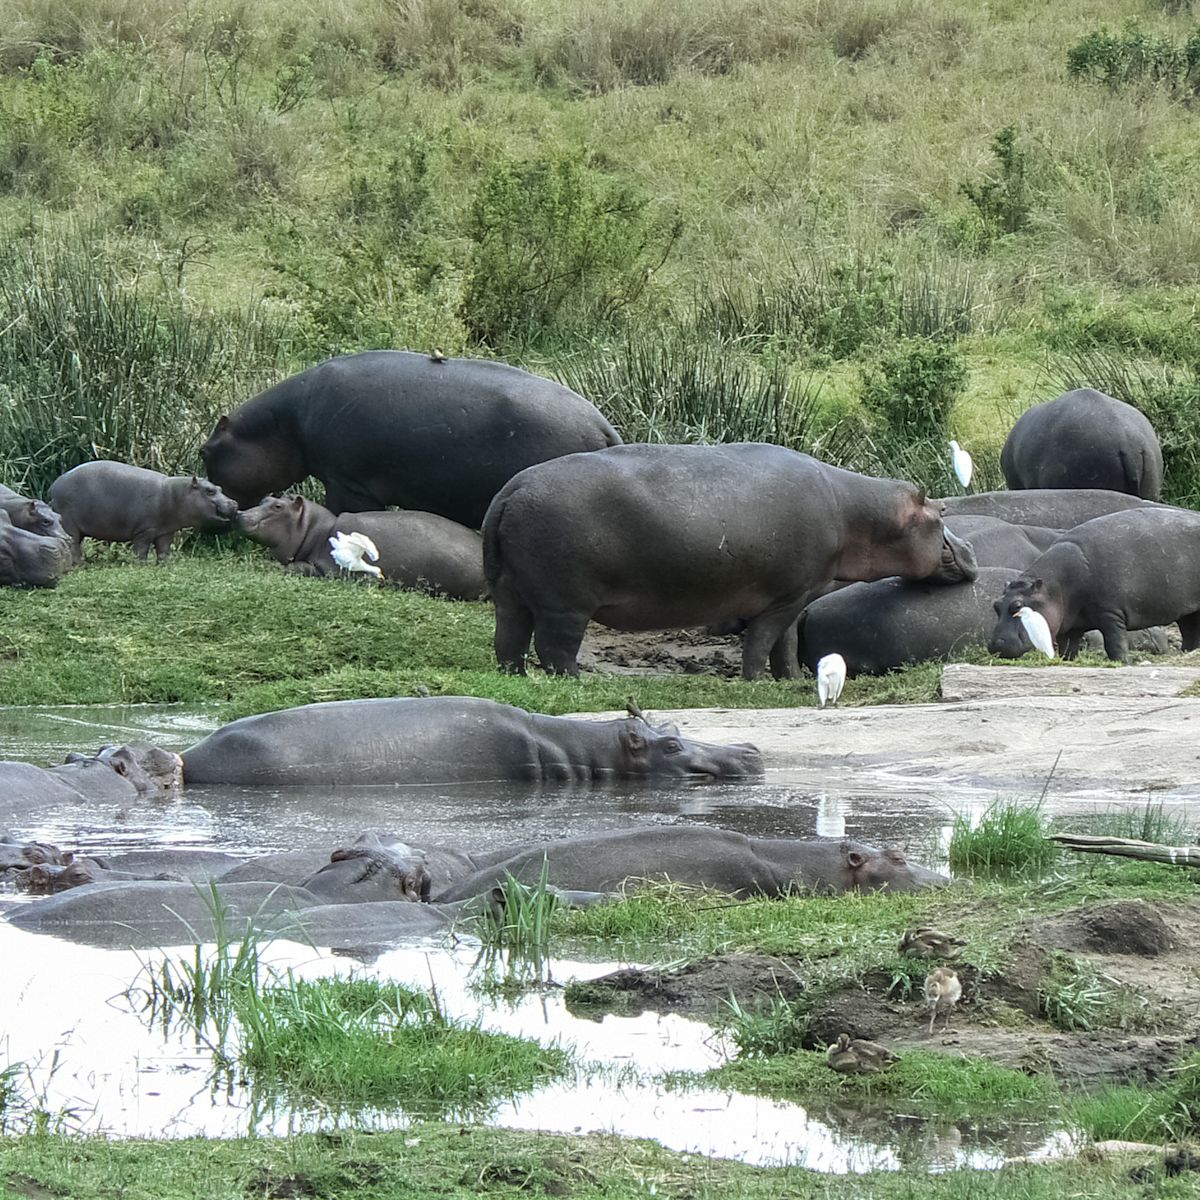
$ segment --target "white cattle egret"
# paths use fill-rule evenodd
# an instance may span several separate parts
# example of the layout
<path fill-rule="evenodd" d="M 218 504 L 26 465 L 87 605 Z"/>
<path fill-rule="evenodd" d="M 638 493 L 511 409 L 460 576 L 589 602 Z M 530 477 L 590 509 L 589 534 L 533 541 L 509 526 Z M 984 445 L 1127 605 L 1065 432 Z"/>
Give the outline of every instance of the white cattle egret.
<path fill-rule="evenodd" d="M 337 566 L 346 571 L 370 574 L 382 579 L 382 570 L 370 563 L 379 560 L 379 552 L 375 544 L 367 535 L 357 532 L 345 533 L 336 530 L 334 536 L 328 538 L 333 559 Z"/>
<path fill-rule="evenodd" d="M 823 708 L 828 703 L 836 706 L 845 684 L 847 668 L 844 658 L 840 654 L 834 653 L 822 657 L 818 662 L 816 672 L 819 707 Z"/>
<path fill-rule="evenodd" d="M 1048 658 L 1055 658 L 1055 652 L 1053 640 L 1048 623 L 1042 614 L 1024 605 L 1015 612 L 1015 618 L 1019 619 L 1031 644 Z"/>
<path fill-rule="evenodd" d="M 951 456 L 953 471 L 961 486 L 965 489 L 969 488 L 973 473 L 973 461 L 971 456 L 966 450 L 962 449 L 955 440 L 951 440 L 949 444 L 951 451 Z"/>

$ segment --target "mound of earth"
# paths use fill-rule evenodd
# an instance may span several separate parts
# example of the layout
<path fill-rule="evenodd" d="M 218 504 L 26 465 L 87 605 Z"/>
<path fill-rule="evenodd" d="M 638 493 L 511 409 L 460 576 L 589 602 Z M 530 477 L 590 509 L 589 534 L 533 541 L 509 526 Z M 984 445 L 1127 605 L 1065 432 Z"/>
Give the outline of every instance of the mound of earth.
<path fill-rule="evenodd" d="M 879 970 L 839 989 L 811 995 L 804 1045 L 821 1049 L 843 1034 L 882 1042 L 899 1051 L 916 1048 L 989 1059 L 999 1065 L 1031 1073 L 1049 1073 L 1066 1085 L 1088 1088 L 1120 1083 L 1158 1081 L 1200 1043 L 1200 981 L 1194 968 L 1200 944 L 1200 905 L 1121 901 L 1081 906 L 1017 928 L 1001 969 L 982 974 L 972 964 L 951 962 L 963 985 L 963 996 L 945 1030 L 941 1017 L 932 1036 L 920 989 Z M 669 969 L 625 969 L 570 989 L 568 1006 L 584 1015 L 602 1010 L 681 1012 L 718 1021 L 731 995 L 743 1009 L 765 1009 L 776 999 L 803 1000 L 809 967 L 804 959 L 737 953 Z M 1065 963 L 1069 969 L 1088 970 L 1124 1001 L 1113 1020 L 1125 1028 L 1058 1030 L 1046 1017 L 1045 995 Z"/>

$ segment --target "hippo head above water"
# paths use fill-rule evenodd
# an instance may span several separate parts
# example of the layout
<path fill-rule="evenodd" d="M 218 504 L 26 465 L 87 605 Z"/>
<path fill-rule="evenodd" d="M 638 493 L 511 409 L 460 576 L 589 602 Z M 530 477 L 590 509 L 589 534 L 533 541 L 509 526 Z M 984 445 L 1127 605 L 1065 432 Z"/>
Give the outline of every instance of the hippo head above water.
<path fill-rule="evenodd" d="M 282 491 L 308 474 L 293 440 L 285 436 L 273 425 L 265 424 L 260 428 L 254 428 L 249 418 L 243 414 L 232 418 L 226 415 L 220 417 L 212 433 L 200 450 L 207 476 L 241 507 L 252 506 L 270 493 Z"/>
<path fill-rule="evenodd" d="M 676 724 L 652 725 L 643 717 L 631 717 L 617 721 L 621 765 L 618 772 L 622 776 L 637 778 L 676 778 L 721 779 L 763 775 L 764 769 L 761 753 L 752 744 L 714 745 L 683 738 Z"/>
<path fill-rule="evenodd" d="M 128 744 L 117 747 L 109 745 L 101 747 L 93 757 L 75 753 L 69 754 L 65 761 L 66 765 L 80 771 L 104 770 L 113 772 L 135 788 L 139 795 L 151 797 L 168 797 L 178 792 L 182 784 L 182 761 L 179 755 L 149 744 Z"/>

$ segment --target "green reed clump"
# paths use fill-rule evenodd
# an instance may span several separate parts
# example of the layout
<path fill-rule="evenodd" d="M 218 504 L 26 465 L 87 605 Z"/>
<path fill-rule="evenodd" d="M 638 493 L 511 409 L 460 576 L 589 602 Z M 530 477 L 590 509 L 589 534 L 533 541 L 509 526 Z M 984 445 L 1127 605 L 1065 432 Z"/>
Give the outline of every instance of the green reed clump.
<path fill-rule="evenodd" d="M 179 293 L 131 279 L 85 238 L 36 242 L 12 238 L 0 252 L 0 480 L 40 495 L 61 472 L 93 458 L 115 458 L 172 474 L 197 468 L 197 452 L 219 412 L 243 400 L 281 367 L 282 330 L 257 307 L 225 317 L 193 309 Z"/>
<path fill-rule="evenodd" d="M 951 869 L 960 874 L 998 878 L 1039 877 L 1046 873 L 1057 857 L 1057 848 L 1047 837 L 1047 821 L 1040 807 L 1011 800 L 998 800 L 991 805 L 975 823 L 967 814 L 955 814 L 948 855 Z"/>
<path fill-rule="evenodd" d="M 819 255 L 793 261 L 769 279 L 752 283 L 723 281 L 696 297 L 696 323 L 701 333 L 731 340 L 779 339 L 836 359 L 850 358 L 865 348 L 904 338 L 954 339 L 979 329 L 986 306 L 972 265 L 928 256 L 894 263 L 862 252 L 844 259 Z"/>
<path fill-rule="evenodd" d="M 544 858 L 538 878 L 530 885 L 524 884 L 506 871 L 503 884 L 493 889 L 489 902 L 477 922 L 479 935 L 485 947 L 504 951 L 511 955 L 536 957 L 544 954 L 549 942 L 552 918 L 559 905 L 558 893 L 549 884 L 549 860 Z"/>
<path fill-rule="evenodd" d="M 744 1008 L 732 994 L 726 1004 L 724 1028 L 734 1042 L 740 1058 L 788 1054 L 803 1049 L 809 1025 L 809 1006 L 801 1000 L 792 1000 L 780 995 L 774 998 L 769 1008 L 762 1010 Z"/>

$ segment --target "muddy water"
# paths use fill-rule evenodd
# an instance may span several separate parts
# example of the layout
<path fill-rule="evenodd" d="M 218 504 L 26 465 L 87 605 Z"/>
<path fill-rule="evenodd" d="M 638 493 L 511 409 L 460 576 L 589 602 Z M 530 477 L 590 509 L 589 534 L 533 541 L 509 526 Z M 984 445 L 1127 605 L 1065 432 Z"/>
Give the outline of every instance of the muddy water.
<path fill-rule="evenodd" d="M 452 1014 L 481 1019 L 486 1027 L 571 1045 L 585 1065 L 576 1077 L 464 1117 L 524 1128 L 570 1132 L 600 1130 L 653 1137 L 671 1148 L 764 1164 L 791 1163 L 837 1172 L 892 1168 L 917 1160 L 941 1168 L 958 1164 L 993 1165 L 1012 1155 L 1053 1152 L 1063 1139 L 1046 1126 L 1000 1125 L 994 1129 L 874 1117 L 860 1109 L 829 1105 L 821 1111 L 727 1092 L 667 1089 L 653 1074 L 704 1069 L 722 1062 L 726 1048 L 708 1024 L 673 1016 L 606 1017 L 598 1023 L 568 1014 L 559 990 L 526 996 L 514 1004 L 486 997 L 472 983 L 473 945 L 400 947 L 364 964 L 334 953 L 281 942 L 271 947 L 271 961 L 310 975 L 356 970 L 421 986 L 433 981 Z M 138 847 L 205 847 L 247 854 L 337 844 L 367 828 L 394 832 L 415 843 L 441 842 L 478 850 L 640 822 L 699 822 L 765 835 L 851 834 L 937 855 L 954 808 L 980 810 L 995 797 L 991 791 L 948 797 L 920 789 L 865 795 L 844 789 L 820 794 L 782 770 L 753 785 L 528 789 L 501 785 L 303 790 L 191 789 L 181 800 L 131 809 L 115 806 L 66 807 L 37 814 L 15 832 L 98 852 Z M 8 966 L 0 1000 L 0 1064 L 21 1062 L 23 1091 L 51 1113 L 67 1113 L 67 1127 L 126 1136 L 236 1135 L 328 1127 L 341 1118 L 325 1109 L 274 1106 L 245 1088 L 213 1081 L 210 1055 L 183 1035 L 148 1025 L 123 995 L 147 956 L 87 947 L 25 933 L 0 921 L 0 957 Z M 50 765 L 74 749 L 93 749 L 102 742 L 145 739 L 180 750 L 216 725 L 210 714 L 169 708 L 0 709 L 0 755 Z M 606 973 L 614 963 L 556 962 L 551 970 L 557 983 Z M 390 1128 L 422 1113 L 356 1113 L 354 1121 Z"/>

